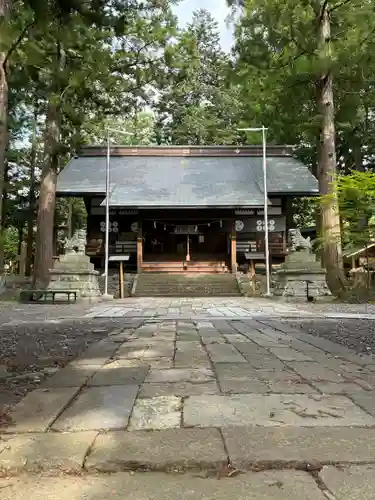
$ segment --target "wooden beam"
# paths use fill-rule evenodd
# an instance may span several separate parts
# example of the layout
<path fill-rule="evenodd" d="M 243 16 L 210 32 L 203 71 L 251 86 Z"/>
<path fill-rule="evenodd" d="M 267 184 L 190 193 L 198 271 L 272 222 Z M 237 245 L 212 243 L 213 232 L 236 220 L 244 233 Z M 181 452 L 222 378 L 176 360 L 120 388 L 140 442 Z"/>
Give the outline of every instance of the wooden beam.
<path fill-rule="evenodd" d="M 231 267 L 232 273 L 236 273 L 237 269 L 237 253 L 236 236 L 235 219 L 232 224 L 231 239 Z"/>
<path fill-rule="evenodd" d="M 224 146 L 145 146 L 141 147 L 129 146 L 114 146 L 111 147 L 111 156 L 124 156 L 179 157 L 249 157 L 261 157 L 263 153 L 262 146 Z M 267 156 L 278 157 L 292 156 L 292 150 L 290 147 L 281 145 L 267 145 Z M 81 149 L 79 156 L 106 156 L 106 148 L 102 146 L 86 146 Z"/>
<path fill-rule="evenodd" d="M 138 221 L 138 225 L 137 246 L 137 272 L 140 273 L 142 272 L 143 256 L 143 240 L 142 225 L 142 221 L 140 218 Z"/>

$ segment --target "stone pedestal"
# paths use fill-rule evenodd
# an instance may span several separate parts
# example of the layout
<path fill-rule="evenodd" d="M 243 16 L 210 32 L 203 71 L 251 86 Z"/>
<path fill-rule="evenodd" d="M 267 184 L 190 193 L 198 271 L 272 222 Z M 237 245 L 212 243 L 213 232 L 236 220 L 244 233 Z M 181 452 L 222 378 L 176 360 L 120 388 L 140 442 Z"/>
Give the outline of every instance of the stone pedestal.
<path fill-rule="evenodd" d="M 274 280 L 274 295 L 283 297 L 287 299 L 307 299 L 307 283 L 308 281 L 309 296 L 314 298 L 331 295 L 326 283 L 326 273 L 317 260 L 315 255 L 308 249 L 304 249 L 299 251 L 292 251 L 286 256 L 285 263 L 281 265 L 279 270 L 275 272 L 273 276 Z"/>
<path fill-rule="evenodd" d="M 76 253 L 75 251 L 71 251 L 59 257 L 61 258 L 55 263 L 55 267 L 50 270 L 50 282 L 47 289 L 56 290 L 78 290 L 78 298 L 85 299 L 92 299 L 101 297 L 98 279 L 99 272 L 94 270 L 94 265 L 90 261 L 89 257 L 81 253 Z"/>

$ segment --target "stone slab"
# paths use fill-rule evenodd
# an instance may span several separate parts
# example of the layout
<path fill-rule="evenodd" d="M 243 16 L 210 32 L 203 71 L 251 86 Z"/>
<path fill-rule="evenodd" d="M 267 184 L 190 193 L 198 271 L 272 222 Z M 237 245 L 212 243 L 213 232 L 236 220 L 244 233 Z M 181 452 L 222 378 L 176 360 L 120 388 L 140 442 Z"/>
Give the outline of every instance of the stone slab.
<path fill-rule="evenodd" d="M 144 355 L 145 360 L 146 359 L 151 359 L 168 358 L 172 358 L 174 354 L 175 348 L 173 344 L 169 345 L 163 345 L 162 343 L 158 343 L 162 345 L 154 346 L 149 346 Z"/>
<path fill-rule="evenodd" d="M 119 346 L 118 342 L 110 341 L 101 341 L 91 345 L 79 356 L 70 364 L 72 365 L 102 365 L 115 353 Z"/>
<path fill-rule="evenodd" d="M 335 496 L 335 500 L 373 500 L 375 488 L 375 465 L 362 465 L 360 466 L 351 466 L 346 468 L 342 467 L 339 468 L 331 466 L 324 467 L 320 473 L 319 477 L 333 494 Z"/>
<path fill-rule="evenodd" d="M 195 474 L 163 474 L 159 472 L 139 473 L 119 472 L 114 474 L 55 477 L 39 477 L 30 475 L 0 480 L 1 491 L 5 494 L 4 500 L 23 500 L 27 498 L 31 500 L 102 500 L 107 498 L 113 500 L 218 500 L 226 500 L 233 498 L 240 500 L 326 500 L 313 478 L 305 472 L 297 471 L 269 471 L 264 472 L 241 474 L 231 478 L 218 481 L 217 477 L 202 479 Z M 361 500 L 370 500 L 362 496 Z"/>
<path fill-rule="evenodd" d="M 375 429 L 330 427 L 331 428 L 319 427 L 313 428 L 303 427 L 286 427 L 280 428 L 268 427 L 246 426 L 244 427 L 222 428 L 224 439 L 231 463 L 236 467 L 242 469 L 251 469 L 260 466 L 287 467 L 293 465 L 300 467 L 309 463 L 329 464 L 334 463 L 361 463 L 375 461 Z"/>
<path fill-rule="evenodd" d="M 222 362 L 235 363 L 242 363 L 240 362 L 246 363 L 246 361 L 242 355 L 230 344 L 208 344 L 206 347 L 209 355 L 211 359 L 214 363 Z"/>
<path fill-rule="evenodd" d="M 208 346 L 212 344 L 226 344 L 226 342 L 225 338 L 216 334 L 210 335 L 206 335 L 206 334 L 201 336 L 202 343 L 206 346 Z"/>
<path fill-rule="evenodd" d="M 150 383 L 177 382 L 183 381 L 198 382 L 210 381 L 210 380 L 214 379 L 214 374 L 211 369 L 203 368 L 189 369 L 191 368 L 175 368 L 167 370 L 157 370 L 151 369 L 147 377 L 146 378 L 145 382 Z"/>
<path fill-rule="evenodd" d="M 239 395 L 215 395 L 191 396 L 184 403 L 184 422 L 186 426 L 209 427 L 219 427 L 253 425 L 266 426 L 295 426 L 316 427 L 320 426 L 353 427 L 375 426 L 375 419 L 364 412 L 349 399 L 343 396 L 288 394 L 290 395 L 274 394 L 243 394 Z"/>
<path fill-rule="evenodd" d="M 116 352 L 116 359 L 142 359 L 145 353 L 148 348 L 147 344 L 140 345 L 134 344 L 133 346 L 132 342 L 127 342 L 120 347 Z"/>
<path fill-rule="evenodd" d="M 194 342 L 199 341 L 199 336 L 197 332 L 190 332 L 192 333 L 184 332 L 177 332 L 177 341 L 190 342 L 188 341 Z"/>
<path fill-rule="evenodd" d="M 152 369 L 156 369 L 158 370 L 165 369 L 169 369 L 173 368 L 173 360 L 168 358 L 161 358 L 159 359 L 150 359 L 146 361 L 147 360 L 143 361 Z"/>
<path fill-rule="evenodd" d="M 145 399 L 137 399 L 136 403 L 133 410 L 129 426 L 129 430 L 156 429 L 163 429 L 180 427 L 181 419 L 181 409 L 182 411 L 181 399 L 175 396 L 161 396 Z"/>
<path fill-rule="evenodd" d="M 72 387 L 68 388 L 38 389 L 27 394 L 20 402 L 15 405 L 11 414 L 12 422 L 6 429 L 7 432 L 45 432 L 63 410 L 72 400 L 79 390 L 79 387 Z"/>
<path fill-rule="evenodd" d="M 370 392 L 366 391 L 361 391 L 363 392 L 355 392 L 350 394 L 350 397 L 354 402 L 356 404 L 369 414 L 375 417 L 375 391 Z"/>
<path fill-rule="evenodd" d="M 287 394 L 319 394 L 319 392 L 315 389 L 309 385 L 304 383 L 297 383 L 292 381 L 274 380 L 270 380 L 266 382 L 266 383 L 272 393 Z"/>
<path fill-rule="evenodd" d="M 174 471 L 210 469 L 217 469 L 227 463 L 227 457 L 220 432 L 216 429 L 167 429 L 157 431 L 111 432 L 99 435 L 85 463 L 85 469 L 92 469 L 102 472 L 113 472 L 138 468 L 147 470 Z"/>
<path fill-rule="evenodd" d="M 310 383 L 323 394 L 338 394 L 351 395 L 358 392 L 360 393 L 367 392 L 367 391 L 357 384 L 353 382 L 345 381 L 341 383 L 327 382 L 317 382 L 311 381 Z"/>
<path fill-rule="evenodd" d="M 265 394 L 270 392 L 270 388 L 266 384 L 261 381 L 257 379 L 226 379 L 220 378 L 219 381 L 221 392 L 225 394 L 240 394 L 244 393 L 251 394 Z"/>
<path fill-rule="evenodd" d="M 205 351 L 199 341 L 187 341 L 177 340 L 176 343 L 176 354 L 179 353 L 203 353 L 205 354 Z"/>
<path fill-rule="evenodd" d="M 181 397 L 185 397 L 193 395 L 210 394 L 219 394 L 220 391 L 215 381 L 210 381 L 208 382 L 195 383 L 187 382 L 159 383 L 147 383 L 143 384 L 138 397 L 143 398 L 148 398 L 160 396 L 168 396 L 172 395 Z"/>
<path fill-rule="evenodd" d="M 287 362 L 287 365 L 297 373 L 307 380 L 312 381 L 323 381 L 328 382 L 341 383 L 344 379 L 341 375 L 330 369 L 325 367 L 319 363 L 313 362 Z"/>
<path fill-rule="evenodd" d="M 275 348 L 270 348 L 270 352 L 276 356 L 278 358 L 283 361 L 313 361 L 313 359 L 307 355 L 290 347 L 276 347 L 278 348 L 273 347 Z"/>
<path fill-rule="evenodd" d="M 283 369 L 285 370 L 273 370 L 258 369 L 256 372 L 258 378 L 267 382 L 287 382 L 293 384 L 300 384 L 306 382 L 300 375 L 296 373 L 291 370 Z"/>
<path fill-rule="evenodd" d="M 236 333 L 236 331 L 233 327 L 228 321 L 224 320 L 214 320 L 216 321 L 212 321 L 212 323 L 217 330 L 222 334 L 229 334 Z"/>
<path fill-rule="evenodd" d="M 81 387 L 86 383 L 92 375 L 101 368 L 101 365 L 93 365 L 69 366 L 61 369 L 52 376 L 46 379 L 43 383 L 41 387 L 44 388 L 48 388 Z"/>
<path fill-rule="evenodd" d="M 49 471 L 79 472 L 83 467 L 84 460 L 87 452 L 97 436 L 97 432 L 89 431 L 84 432 L 58 434 L 56 433 L 24 434 L 13 437 L 8 441 L 6 447 L 1 454 L 0 467 L 0 471 L 8 473 Z"/>
<path fill-rule="evenodd" d="M 246 363 L 214 363 L 214 369 L 217 376 L 220 380 L 232 379 L 239 380 L 246 380 L 250 378 L 257 378 L 257 370 L 253 368 L 253 367 Z"/>
<path fill-rule="evenodd" d="M 259 353 L 253 354 L 248 354 L 244 353 L 243 355 L 248 363 L 253 367 L 257 369 L 274 370 L 281 371 L 287 369 L 287 366 L 280 360 L 274 356 L 258 354 Z"/>
<path fill-rule="evenodd" d="M 248 343 L 252 343 L 250 339 L 242 334 L 236 333 L 232 332 L 234 333 L 224 334 L 223 333 L 223 337 L 230 343 L 234 343 L 235 342 L 240 343 L 244 342 Z"/>
<path fill-rule="evenodd" d="M 174 360 L 174 368 L 203 368 L 210 369 L 211 364 L 209 358 L 206 353 L 202 352 L 189 352 L 176 352 Z"/>
<path fill-rule="evenodd" d="M 143 382 L 149 370 L 148 366 L 144 364 L 140 364 L 136 366 L 128 364 L 127 360 L 117 360 L 105 365 L 99 370 L 94 375 L 88 382 L 88 386 L 103 386 L 126 385 L 141 385 Z"/>
<path fill-rule="evenodd" d="M 270 351 L 265 348 L 257 345 L 255 342 L 250 341 L 248 342 L 232 342 L 232 344 L 237 350 L 243 354 L 248 354 L 252 355 L 254 354 L 264 356 L 271 356 Z"/>
<path fill-rule="evenodd" d="M 138 390 L 138 386 L 134 385 L 128 385 L 124 386 L 91 387 L 84 390 L 72 404 L 57 420 L 52 427 L 53 430 L 60 431 L 104 430 L 119 429 L 126 428 Z"/>

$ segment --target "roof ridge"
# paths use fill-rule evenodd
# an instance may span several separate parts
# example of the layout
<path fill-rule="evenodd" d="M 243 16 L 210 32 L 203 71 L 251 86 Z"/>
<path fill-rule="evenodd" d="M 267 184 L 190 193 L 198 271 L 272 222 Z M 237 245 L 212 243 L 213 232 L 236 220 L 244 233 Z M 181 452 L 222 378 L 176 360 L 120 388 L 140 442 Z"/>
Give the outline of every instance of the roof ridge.
<path fill-rule="evenodd" d="M 110 147 L 111 156 L 147 156 L 166 157 L 170 156 L 179 157 L 240 157 L 238 156 L 258 157 L 263 155 L 263 147 L 260 145 L 253 145 L 241 146 L 235 145 L 229 146 L 225 145 L 209 146 L 130 146 L 114 145 Z M 266 152 L 268 156 L 280 157 L 278 156 L 288 157 L 292 155 L 292 146 L 274 145 L 267 145 Z M 106 156 L 107 152 L 107 147 L 102 145 L 88 145 L 81 148 L 79 156 Z"/>

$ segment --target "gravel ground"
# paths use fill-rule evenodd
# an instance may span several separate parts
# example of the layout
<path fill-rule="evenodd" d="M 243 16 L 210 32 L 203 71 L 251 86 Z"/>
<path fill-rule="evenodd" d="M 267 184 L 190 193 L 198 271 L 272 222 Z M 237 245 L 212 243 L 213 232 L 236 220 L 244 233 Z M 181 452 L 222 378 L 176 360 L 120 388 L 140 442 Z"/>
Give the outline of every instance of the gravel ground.
<path fill-rule="evenodd" d="M 5 418 L 9 405 L 13 405 L 18 401 L 29 391 L 37 388 L 42 381 L 72 360 L 88 346 L 92 343 L 96 342 L 105 337 L 112 331 L 120 326 L 125 327 L 124 322 L 119 319 L 83 319 L 75 318 L 67 320 L 53 320 L 21 322 L 17 324 L 8 322 L 0 326 L 0 426 L 1 424 L 1 414 Z"/>
<path fill-rule="evenodd" d="M 17 302 L 4 301 L 0 301 L 0 325 L 10 322 L 14 323 L 34 321 L 40 321 L 64 318 L 82 318 L 90 309 L 93 305 L 80 303 L 72 304 L 21 304 Z"/>
<path fill-rule="evenodd" d="M 305 302 L 292 304 L 294 308 L 303 310 L 307 310 L 311 313 L 321 314 L 330 313 L 340 313 L 363 314 L 375 314 L 375 304 L 367 303 L 356 304 L 344 303 L 335 301 L 325 302 L 309 303 Z"/>
<path fill-rule="evenodd" d="M 359 320 L 345 319 L 341 320 L 335 319 L 329 319 L 321 320 L 315 319 L 313 320 L 283 321 L 291 326 L 299 328 L 306 333 L 319 337 L 323 337 L 337 343 L 345 346 L 359 353 L 375 354 L 375 320 Z"/>

